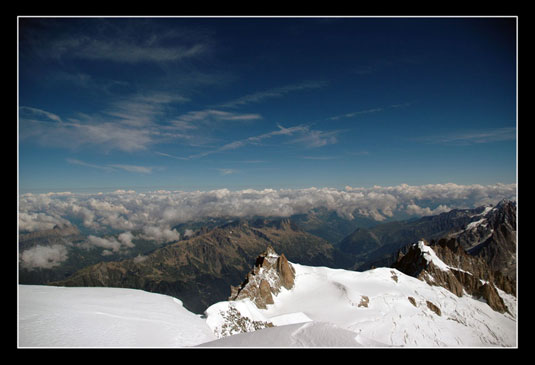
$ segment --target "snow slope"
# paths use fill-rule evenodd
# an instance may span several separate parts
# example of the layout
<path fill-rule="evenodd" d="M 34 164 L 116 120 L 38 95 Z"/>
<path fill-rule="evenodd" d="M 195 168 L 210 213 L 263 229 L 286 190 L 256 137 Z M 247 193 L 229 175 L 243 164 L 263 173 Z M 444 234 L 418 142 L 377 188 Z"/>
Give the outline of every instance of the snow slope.
<path fill-rule="evenodd" d="M 172 297 L 138 290 L 114 288 L 82 288 L 23 285 L 19 285 L 19 347 L 180 347 L 196 345 L 216 338 L 203 319 L 185 309 L 180 301 Z"/>
<path fill-rule="evenodd" d="M 274 299 L 275 303 L 264 310 L 257 309 L 250 300 L 217 303 L 206 310 L 207 323 L 218 336 L 222 337 L 221 328 L 225 320 L 224 313 L 231 308 L 238 309 L 243 316 L 255 321 L 271 322 L 275 326 L 282 324 L 286 326 L 262 329 L 253 334 L 249 333 L 226 337 L 209 344 L 213 346 L 268 346 L 281 343 L 291 346 L 296 337 L 291 334 L 300 328 L 302 335 L 308 334 L 308 344 L 312 346 L 333 346 L 337 340 L 323 342 L 315 337 L 326 331 L 336 335 L 344 347 L 348 344 L 348 331 L 353 333 L 355 346 L 385 346 L 434 347 L 452 346 L 457 347 L 485 347 L 489 346 L 516 347 L 516 298 L 500 292 L 512 313 L 501 314 L 491 309 L 486 303 L 468 295 L 460 297 L 441 287 L 433 286 L 391 268 L 381 268 L 360 272 L 292 264 L 296 271 L 295 286 L 290 290 L 283 289 Z M 429 302 L 440 309 L 440 315 L 432 310 Z M 261 341 L 263 332 L 266 336 L 266 342 Z"/>
<path fill-rule="evenodd" d="M 517 347 L 516 298 L 499 291 L 511 313 L 502 314 L 491 309 L 484 300 L 465 295 L 458 297 L 442 287 L 433 286 L 390 268 L 381 268 L 360 272 L 292 264 L 296 273 L 294 286 L 290 291 L 283 288 L 266 309 L 258 309 L 250 299 L 220 302 L 208 307 L 204 318 L 185 309 L 180 301 L 169 296 L 130 289 L 108 288 L 83 288 L 19 285 L 19 347 L 322 347 L 381 347 L 385 346 L 426 347 Z M 430 250 L 428 259 L 439 260 Z"/>
<path fill-rule="evenodd" d="M 225 337 L 218 340 L 198 345 L 198 347 L 236 347 L 240 348 L 247 347 L 336 347 L 363 347 L 368 345 L 377 346 L 383 346 L 385 345 L 372 342 L 360 341 L 359 337 L 353 332 L 326 322 L 307 322 L 303 323 L 291 324 L 268 328 L 252 332 L 243 333 Z"/>

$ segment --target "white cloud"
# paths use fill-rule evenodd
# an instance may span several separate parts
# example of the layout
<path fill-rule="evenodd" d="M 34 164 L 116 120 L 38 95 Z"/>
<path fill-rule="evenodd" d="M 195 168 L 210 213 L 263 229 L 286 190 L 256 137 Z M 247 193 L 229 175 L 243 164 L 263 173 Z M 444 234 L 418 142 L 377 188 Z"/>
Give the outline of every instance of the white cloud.
<path fill-rule="evenodd" d="M 58 266 L 68 258 L 68 250 L 66 246 L 57 244 L 56 245 L 46 246 L 38 245 L 24 251 L 20 254 L 21 266 L 27 269 L 32 270 L 37 268 L 48 269 Z"/>
<path fill-rule="evenodd" d="M 428 207 L 423 208 L 415 204 L 408 204 L 406 210 L 407 214 L 411 215 L 424 216 L 436 215 L 442 213 L 447 212 L 451 210 L 452 209 L 445 205 L 440 205 L 436 208 L 435 209 L 431 209 Z"/>
<path fill-rule="evenodd" d="M 43 118 L 60 123 L 62 122 L 61 118 L 57 115 L 53 113 L 48 112 L 44 110 L 36 108 L 24 106 L 20 106 L 19 111 L 20 115 L 25 116 L 30 119 L 33 116 L 39 118 Z"/>
<path fill-rule="evenodd" d="M 106 171 L 114 171 L 112 170 L 114 169 L 109 166 L 93 164 L 89 163 L 76 159 L 71 158 L 67 158 L 66 161 L 71 164 L 87 167 L 94 168 Z"/>
<path fill-rule="evenodd" d="M 57 225 L 64 225 L 69 224 L 68 220 L 61 217 L 49 215 L 43 212 L 19 212 L 19 229 L 22 231 L 32 232 L 37 231 L 52 229 Z"/>
<path fill-rule="evenodd" d="M 78 220 L 83 227 L 94 230 L 101 235 L 112 230 L 122 232 L 117 238 L 104 238 L 95 236 L 88 240 L 89 244 L 116 252 L 130 247 L 136 237 L 163 242 L 178 240 L 181 235 L 171 227 L 183 222 L 212 217 L 290 216 L 307 212 L 315 208 L 323 207 L 335 212 L 342 217 L 350 218 L 357 214 L 363 214 L 379 221 L 400 216 L 437 214 L 455 208 L 471 208 L 488 204 L 495 204 L 502 199 L 516 199 L 516 184 L 474 185 L 440 184 L 416 186 L 405 185 L 365 188 L 348 186 L 343 190 L 329 188 L 241 190 L 236 192 L 225 189 L 206 191 L 157 191 L 142 193 L 121 190 L 103 194 L 26 194 L 20 197 L 19 225 L 33 230 L 48 228 L 59 222 L 65 223 L 72 219 Z"/>
<path fill-rule="evenodd" d="M 191 111 L 178 117 L 177 120 L 185 123 L 189 123 L 196 122 L 196 123 L 209 121 L 220 120 L 250 120 L 261 119 L 261 116 L 258 114 L 242 114 L 212 109 L 205 109 L 207 110 Z M 193 128 L 190 123 L 188 128 L 192 129 Z M 184 126 L 184 123 L 179 126 Z"/>
<path fill-rule="evenodd" d="M 96 247 L 104 248 L 104 249 L 113 251 L 118 253 L 121 248 L 121 242 L 112 237 L 110 238 L 98 237 L 93 235 L 89 235 L 86 242 L 83 246 L 87 248 Z"/>
<path fill-rule="evenodd" d="M 144 150 L 156 141 L 150 128 L 141 128 L 122 123 L 104 121 L 97 118 L 82 122 L 78 121 L 73 121 L 53 124 L 42 120 L 20 118 L 19 123 L 19 135 L 21 140 L 32 138 L 36 140 L 43 145 L 74 149 L 89 145 L 98 145 L 107 150 L 119 150 L 129 152 Z"/>
<path fill-rule="evenodd" d="M 174 229 L 172 230 L 167 227 L 151 226 L 144 226 L 143 229 L 142 237 L 148 240 L 153 240 L 159 243 L 164 243 L 179 240 L 180 234 Z"/>
<path fill-rule="evenodd" d="M 134 263 L 140 263 L 148 259 L 148 256 L 139 255 L 137 256 L 133 259 Z"/>
<path fill-rule="evenodd" d="M 307 147 L 319 147 L 337 142 L 335 135 L 341 131 L 324 132 L 316 130 L 310 130 L 308 126 L 299 125 L 287 128 L 277 124 L 278 129 L 259 135 L 250 137 L 240 140 L 230 142 L 216 149 L 210 150 L 189 156 L 188 159 L 204 157 L 209 155 L 237 149 L 250 145 L 258 145 L 264 140 L 277 136 L 300 136 L 288 143 L 297 143 L 305 145 Z"/>
<path fill-rule="evenodd" d="M 374 109 L 370 109 L 354 112 L 353 112 L 341 115 L 334 116 L 329 118 L 329 120 L 337 120 L 343 118 L 351 118 L 360 115 L 370 114 L 380 112 L 384 110 L 383 108 L 372 108 Z"/>
<path fill-rule="evenodd" d="M 51 112 L 30 107 L 20 107 L 19 126 L 19 133 L 21 140 L 32 139 L 45 146 L 50 146 L 74 149 L 86 147 L 98 146 L 106 151 L 116 150 L 128 152 L 133 152 L 146 150 L 151 146 L 159 143 L 179 140 L 190 145 L 200 145 L 205 144 L 211 140 L 206 134 L 206 130 L 225 122 L 240 122 L 261 119 L 261 115 L 252 113 L 244 114 L 210 109 L 197 111 L 192 111 L 177 117 L 175 111 L 176 103 L 185 103 L 188 99 L 182 96 L 169 93 L 153 92 L 154 93 L 136 94 L 129 97 L 114 98 L 105 106 L 101 112 L 90 115 L 79 113 L 74 117 L 66 118 L 64 122 L 61 117 Z"/>
<path fill-rule="evenodd" d="M 160 63 L 175 62 L 200 57 L 210 52 L 209 42 L 205 33 L 184 30 L 183 32 L 171 32 L 159 28 L 158 24 L 150 21 L 137 21 L 133 23 L 126 19 L 119 20 L 97 19 L 81 19 L 74 25 L 59 19 L 39 19 L 40 26 L 34 30 L 30 28 L 24 30 L 26 36 L 22 45 L 22 52 L 28 52 L 41 58 L 61 60 L 71 58 L 132 64 L 143 63 Z"/>
<path fill-rule="evenodd" d="M 67 158 L 66 160 L 68 163 L 88 167 L 98 169 L 109 172 L 112 172 L 118 170 L 122 170 L 130 172 L 148 174 L 152 173 L 153 168 L 155 167 L 134 165 L 116 164 L 100 165 L 88 163 L 77 159 Z"/>
<path fill-rule="evenodd" d="M 283 96 L 291 92 L 305 90 L 310 89 L 314 89 L 323 87 L 327 83 L 319 81 L 310 81 L 308 82 L 304 82 L 297 84 L 287 85 L 282 87 L 261 91 L 254 93 L 249 94 L 236 99 L 225 103 L 220 105 L 222 107 L 236 107 L 252 103 L 256 103 L 272 98 L 278 98 Z"/>
<path fill-rule="evenodd" d="M 331 131 L 327 132 L 316 130 L 308 130 L 300 137 L 295 139 L 290 143 L 298 143 L 303 145 L 309 148 L 315 148 L 337 143 L 336 135 L 341 131 L 335 130 L 337 131 Z"/>
<path fill-rule="evenodd" d="M 504 127 L 502 128 L 488 129 L 484 130 L 459 132 L 454 134 L 424 137 L 420 139 L 422 142 L 432 144 L 459 145 L 481 144 L 504 141 L 511 141 L 516 139 L 516 127 Z"/>
<path fill-rule="evenodd" d="M 223 168 L 218 168 L 219 173 L 224 176 L 227 175 L 234 174 L 238 172 L 239 171 L 235 169 Z"/>
<path fill-rule="evenodd" d="M 133 165 L 115 164 L 111 164 L 110 167 L 124 170 L 130 172 L 140 173 L 149 174 L 151 173 L 153 168 L 152 167 L 140 166 Z"/>
<path fill-rule="evenodd" d="M 133 242 L 131 241 L 134 239 L 134 235 L 130 232 L 129 231 L 119 234 L 118 239 L 124 246 L 129 247 L 133 247 L 135 246 Z"/>

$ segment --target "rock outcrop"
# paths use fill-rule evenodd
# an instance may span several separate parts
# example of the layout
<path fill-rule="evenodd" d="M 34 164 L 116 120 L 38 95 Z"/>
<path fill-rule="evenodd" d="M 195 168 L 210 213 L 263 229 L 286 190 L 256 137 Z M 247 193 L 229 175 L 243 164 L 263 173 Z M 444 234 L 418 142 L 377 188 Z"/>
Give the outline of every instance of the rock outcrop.
<path fill-rule="evenodd" d="M 270 327 L 274 327 L 273 323 L 266 321 L 258 321 L 242 315 L 239 310 L 231 305 L 227 311 L 221 311 L 220 314 L 222 320 L 221 325 L 214 328 L 213 330 L 215 335 L 219 338 L 247 332 L 251 332 Z"/>
<path fill-rule="evenodd" d="M 229 300 L 238 300 L 248 298 L 260 309 L 266 309 L 268 304 L 274 304 L 273 295 L 277 295 L 281 290 L 281 288 L 291 289 L 294 285 L 295 275 L 295 270 L 283 254 L 278 255 L 271 246 L 268 246 L 265 252 L 258 256 L 253 268 L 248 274 L 244 282 L 238 287 L 231 286 L 231 293 Z"/>
<path fill-rule="evenodd" d="M 479 298 L 484 298 L 490 307 L 501 313 L 507 312 L 507 307 L 497 291 L 497 287 L 512 295 L 514 286 L 506 277 L 498 275 L 499 280 L 495 280 L 495 276 L 483 258 L 472 256 L 468 254 L 455 239 L 442 239 L 437 242 L 430 244 L 423 240 L 411 246 L 405 254 L 399 254 L 398 260 L 391 266 L 406 274 L 415 277 L 432 285 L 443 287 L 460 297 L 466 294 Z"/>

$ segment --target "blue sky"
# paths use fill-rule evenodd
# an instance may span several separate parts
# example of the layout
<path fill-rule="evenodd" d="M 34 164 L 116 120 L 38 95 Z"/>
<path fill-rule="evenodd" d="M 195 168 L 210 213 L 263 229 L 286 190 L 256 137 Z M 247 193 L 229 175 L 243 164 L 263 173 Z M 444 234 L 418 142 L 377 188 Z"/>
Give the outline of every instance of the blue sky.
<path fill-rule="evenodd" d="M 290 188 L 358 186 L 362 187 L 453 183 L 458 184 L 507 184 L 516 182 L 516 18 L 354 18 L 19 18 L 19 192 L 134 190 L 177 189 L 182 190 Z"/>

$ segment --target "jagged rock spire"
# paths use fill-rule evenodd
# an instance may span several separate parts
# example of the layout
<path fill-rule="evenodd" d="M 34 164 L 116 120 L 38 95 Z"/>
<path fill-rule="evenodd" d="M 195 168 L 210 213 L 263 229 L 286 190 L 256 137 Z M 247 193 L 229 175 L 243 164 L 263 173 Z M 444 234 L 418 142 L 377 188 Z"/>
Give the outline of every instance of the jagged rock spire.
<path fill-rule="evenodd" d="M 289 290 L 293 287 L 295 278 L 295 270 L 283 254 L 278 255 L 270 244 L 265 251 L 257 257 L 254 266 L 247 276 L 244 282 L 238 287 L 231 287 L 231 294 L 228 300 L 238 300 L 248 298 L 252 300 L 258 308 L 265 309 L 268 304 L 274 304 L 273 295 L 277 295 L 283 287 Z"/>

